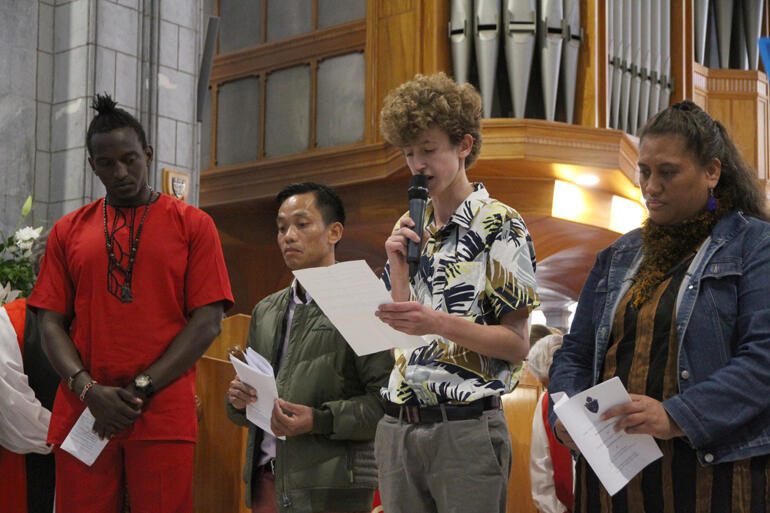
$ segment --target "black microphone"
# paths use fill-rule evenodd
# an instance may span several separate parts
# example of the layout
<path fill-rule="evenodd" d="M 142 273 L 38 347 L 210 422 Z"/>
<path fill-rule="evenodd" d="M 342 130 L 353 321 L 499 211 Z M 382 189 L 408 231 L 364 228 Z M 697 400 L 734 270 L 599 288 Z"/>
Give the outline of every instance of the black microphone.
<path fill-rule="evenodd" d="M 423 174 L 416 174 L 411 177 L 410 184 L 408 191 L 409 205 L 409 213 L 410 217 L 415 223 L 413 230 L 422 240 L 423 227 L 427 201 L 428 197 L 428 178 Z M 421 243 L 417 243 L 411 240 L 407 240 L 407 261 L 409 265 L 409 278 L 413 279 L 417 271 L 420 259 L 421 247 Z"/>

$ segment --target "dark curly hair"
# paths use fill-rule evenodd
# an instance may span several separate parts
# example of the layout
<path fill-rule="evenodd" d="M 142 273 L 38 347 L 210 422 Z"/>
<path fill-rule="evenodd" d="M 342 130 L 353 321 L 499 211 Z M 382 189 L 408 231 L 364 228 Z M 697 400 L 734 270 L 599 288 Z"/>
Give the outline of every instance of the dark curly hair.
<path fill-rule="evenodd" d="M 380 114 L 380 128 L 386 140 L 398 148 L 403 148 L 415 142 L 418 136 L 426 130 L 436 127 L 445 132 L 454 146 L 459 145 L 466 133 L 474 137 L 471 151 L 464 161 L 466 170 L 478 159 L 481 148 L 481 122 L 482 114 L 481 97 L 471 84 L 459 85 L 445 74 L 441 72 L 427 76 L 418 74 L 411 80 L 390 91 L 386 98 Z"/>
<path fill-rule="evenodd" d="M 705 166 L 715 157 L 721 162 L 721 173 L 719 181 L 714 190 L 714 196 L 746 214 L 766 221 L 770 221 L 766 206 L 765 196 L 755 172 L 746 163 L 738 150 L 727 134 L 725 127 L 693 102 L 689 100 L 684 100 L 669 107 L 654 116 L 641 131 L 640 141 L 649 136 L 665 136 L 680 135 L 685 141 L 685 148 L 700 166 Z"/>
<path fill-rule="evenodd" d="M 99 133 L 106 133 L 119 128 L 130 127 L 135 131 L 143 149 L 146 149 L 148 146 L 144 129 L 137 119 L 125 110 L 117 107 L 117 103 L 106 93 L 104 94 L 96 94 L 91 106 L 97 113 L 90 123 L 87 132 L 86 143 L 89 155 L 92 155 L 91 141 L 94 134 Z"/>

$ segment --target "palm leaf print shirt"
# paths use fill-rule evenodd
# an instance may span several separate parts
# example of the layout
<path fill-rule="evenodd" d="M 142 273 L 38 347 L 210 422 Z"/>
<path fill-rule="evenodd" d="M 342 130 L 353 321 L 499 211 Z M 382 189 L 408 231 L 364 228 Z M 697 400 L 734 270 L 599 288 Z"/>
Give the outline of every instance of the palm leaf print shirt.
<path fill-rule="evenodd" d="M 427 238 L 421 256 L 418 271 L 411 289 L 412 299 L 432 308 L 456 315 L 478 324 L 497 325 L 503 315 L 526 306 L 530 310 L 539 304 L 535 279 L 535 253 L 531 238 L 521 216 L 512 208 L 491 198 L 482 183 L 474 183 L 474 190 L 456 210 L 446 225 L 438 229 L 435 224 L 432 202 L 427 203 L 423 238 Z M 387 386 L 380 391 L 385 399 L 396 404 L 434 405 L 445 402 L 463 403 L 510 391 L 517 382 L 522 363 L 512 363 L 479 354 L 440 336 L 435 336 L 429 345 L 410 350 L 395 348 L 395 364 Z M 381 278 L 390 291 L 389 262 Z"/>

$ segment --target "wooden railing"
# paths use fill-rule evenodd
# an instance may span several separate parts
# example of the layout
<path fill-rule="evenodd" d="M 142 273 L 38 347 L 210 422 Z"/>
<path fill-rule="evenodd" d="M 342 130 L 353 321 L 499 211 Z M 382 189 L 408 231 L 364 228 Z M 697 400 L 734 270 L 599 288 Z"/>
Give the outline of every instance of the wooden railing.
<path fill-rule="evenodd" d="M 248 513 L 244 500 L 245 486 L 242 477 L 245 455 L 247 429 L 231 422 L 225 414 L 225 399 L 228 387 L 235 374 L 227 355 L 228 349 L 234 346 L 245 346 L 250 317 L 245 315 L 235 315 L 224 320 L 221 333 L 198 363 L 196 389 L 199 402 L 199 431 L 195 454 L 193 492 L 195 513 Z"/>

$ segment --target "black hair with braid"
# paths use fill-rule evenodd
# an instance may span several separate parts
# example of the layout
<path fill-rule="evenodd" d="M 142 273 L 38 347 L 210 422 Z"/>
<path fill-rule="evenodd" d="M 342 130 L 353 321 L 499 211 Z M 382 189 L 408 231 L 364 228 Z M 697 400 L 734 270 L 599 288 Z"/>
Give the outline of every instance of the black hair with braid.
<path fill-rule="evenodd" d="M 117 107 L 117 103 L 106 93 L 104 94 L 96 94 L 91 106 L 97 113 L 90 123 L 87 131 L 86 142 L 89 154 L 92 155 L 91 140 L 94 134 L 99 133 L 106 133 L 119 128 L 130 127 L 135 131 L 143 149 L 146 149 L 148 146 L 144 129 L 137 119 L 125 110 Z"/>
<path fill-rule="evenodd" d="M 721 197 L 734 208 L 742 211 L 746 214 L 766 221 L 770 221 L 766 206 L 765 196 L 755 172 L 744 160 L 739 151 L 729 137 L 724 126 L 690 100 L 684 100 L 665 109 L 653 117 L 641 131 L 640 142 L 646 137 L 659 136 L 681 136 L 685 142 L 685 148 L 694 158 L 696 163 L 702 167 L 707 165 L 715 157 L 721 162 L 721 172 L 719 181 L 713 192 L 718 202 Z"/>

